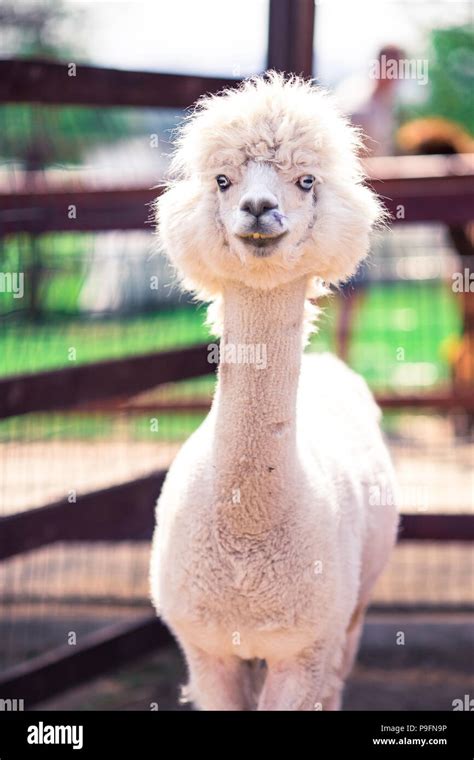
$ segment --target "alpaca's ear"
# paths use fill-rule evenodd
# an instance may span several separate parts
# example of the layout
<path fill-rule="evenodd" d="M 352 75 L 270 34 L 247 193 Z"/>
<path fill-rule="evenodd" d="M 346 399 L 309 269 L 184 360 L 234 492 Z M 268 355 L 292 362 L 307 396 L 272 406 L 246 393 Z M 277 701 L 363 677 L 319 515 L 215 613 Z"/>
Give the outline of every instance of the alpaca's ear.
<path fill-rule="evenodd" d="M 219 283 L 207 263 L 212 239 L 217 246 L 220 242 L 215 232 L 213 236 L 209 235 L 208 227 L 210 214 L 209 201 L 201 185 L 191 180 L 182 180 L 171 185 L 159 198 L 155 207 L 159 247 L 168 257 L 176 271 L 184 289 L 194 293 L 199 299 L 206 300 L 214 299 L 220 290 Z"/>

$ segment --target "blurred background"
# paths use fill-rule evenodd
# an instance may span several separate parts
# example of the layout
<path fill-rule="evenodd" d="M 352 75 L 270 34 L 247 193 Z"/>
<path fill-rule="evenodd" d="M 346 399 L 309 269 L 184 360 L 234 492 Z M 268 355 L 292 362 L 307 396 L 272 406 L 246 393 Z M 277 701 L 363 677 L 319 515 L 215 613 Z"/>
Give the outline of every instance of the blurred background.
<path fill-rule="evenodd" d="M 180 292 L 154 241 L 150 206 L 164 180 L 176 126 L 197 97 L 269 68 L 311 76 L 333 91 L 342 111 L 366 132 L 364 162 L 370 182 L 392 214 L 392 228 L 377 237 L 368 262 L 349 283 L 326 299 L 319 329 L 308 349 L 336 351 L 368 380 L 384 411 L 384 426 L 400 479 L 403 520 L 398 547 L 376 590 L 358 665 L 347 690 L 346 709 L 453 709 L 453 702 L 472 692 L 474 578 L 474 439 L 474 28 L 471 2 L 370 2 L 290 0 L 180 0 L 168 1 L 3 0 L 0 12 L 0 704 L 14 710 L 8 700 L 24 700 L 24 708 L 83 709 L 176 709 L 182 660 L 151 611 L 148 595 L 148 565 L 153 506 L 169 463 L 182 442 L 204 418 L 215 385 L 205 348 L 213 339 L 204 325 L 205 309 Z"/>

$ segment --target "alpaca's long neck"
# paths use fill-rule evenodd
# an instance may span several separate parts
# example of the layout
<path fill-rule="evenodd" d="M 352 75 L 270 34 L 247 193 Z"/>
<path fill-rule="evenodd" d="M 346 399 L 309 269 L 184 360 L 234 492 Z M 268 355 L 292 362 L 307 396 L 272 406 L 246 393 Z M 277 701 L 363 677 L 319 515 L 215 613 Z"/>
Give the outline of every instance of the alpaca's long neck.
<path fill-rule="evenodd" d="M 214 457 L 216 493 L 221 518 L 234 533 L 257 534 L 271 527 L 276 520 L 284 519 L 282 503 L 295 471 L 296 441 L 296 400 L 302 353 L 302 330 L 306 285 L 305 277 L 284 286 L 267 291 L 258 290 L 234 283 L 228 285 L 223 295 L 224 316 L 217 389 L 213 407 L 215 423 Z"/>

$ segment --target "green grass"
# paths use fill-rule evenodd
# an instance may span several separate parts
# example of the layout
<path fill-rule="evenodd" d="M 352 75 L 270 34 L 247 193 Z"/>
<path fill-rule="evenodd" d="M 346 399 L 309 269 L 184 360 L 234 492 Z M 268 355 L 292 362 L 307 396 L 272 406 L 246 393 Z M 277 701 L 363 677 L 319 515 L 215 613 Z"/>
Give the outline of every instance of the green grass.
<path fill-rule="evenodd" d="M 193 432 L 204 418 L 204 413 L 174 414 L 170 413 L 127 415 L 123 413 L 65 414 L 60 412 L 51 414 L 31 414 L 26 416 L 0 420 L 0 442 L 4 441 L 29 442 L 36 439 L 43 440 L 81 441 L 94 440 L 119 440 L 128 439 L 150 443 L 163 442 L 169 443 L 182 441 Z M 154 424 L 157 419 L 158 425 Z"/>
<path fill-rule="evenodd" d="M 79 297 L 87 274 L 89 252 L 94 249 L 94 236 L 89 234 L 65 233 L 59 234 L 52 233 L 35 236 L 21 234 L 10 236 L 0 241 L 0 269 L 5 272 L 21 272 L 24 276 L 24 297 L 20 300 L 11 293 L 5 292 L 0 293 L 0 315 L 21 311 L 26 313 L 30 306 L 32 274 L 35 270 L 38 282 L 37 303 L 42 314 L 53 312 L 69 315 L 77 315 L 79 308 Z"/>
<path fill-rule="evenodd" d="M 449 378 L 450 371 L 448 357 L 450 346 L 461 332 L 461 317 L 455 297 L 447 286 L 438 282 L 423 282 L 408 284 L 402 282 L 389 285 L 372 285 L 363 300 L 355 326 L 353 342 L 351 346 L 350 363 L 372 386 L 403 390 L 409 387 L 421 389 L 441 384 Z"/>
<path fill-rule="evenodd" d="M 187 307 L 142 316 L 117 319 L 65 319 L 61 322 L 56 319 L 47 323 L 35 325 L 28 323 L 4 324 L 0 336 L 0 373 L 4 376 L 72 366 L 101 360 L 118 358 L 209 341 L 209 334 L 203 323 L 205 312 Z"/>

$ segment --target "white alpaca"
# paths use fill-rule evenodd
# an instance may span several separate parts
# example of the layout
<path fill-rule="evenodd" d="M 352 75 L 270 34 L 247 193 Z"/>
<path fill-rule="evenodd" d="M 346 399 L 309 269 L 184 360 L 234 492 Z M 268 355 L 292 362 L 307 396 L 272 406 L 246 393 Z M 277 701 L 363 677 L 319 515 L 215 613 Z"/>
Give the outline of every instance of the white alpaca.
<path fill-rule="evenodd" d="M 188 662 L 190 699 L 204 710 L 306 710 L 339 708 L 344 680 L 351 668 L 372 586 L 386 563 L 395 540 L 397 517 L 392 503 L 393 481 L 391 463 L 379 429 L 379 412 L 364 381 L 333 356 L 301 355 L 307 299 L 322 281 L 336 282 L 348 277 L 367 252 L 370 228 L 380 215 L 379 206 L 371 191 L 364 187 L 356 154 L 357 136 L 335 110 L 328 96 L 303 81 L 273 74 L 201 102 L 182 131 L 173 166 L 175 178 L 158 202 L 159 235 L 163 246 L 188 288 L 213 301 L 221 326 L 221 360 L 215 397 L 208 417 L 183 446 L 170 469 L 159 500 L 151 566 L 152 595 L 156 607 L 179 641 Z M 265 660 L 264 681 L 259 686 L 251 660 Z"/>

